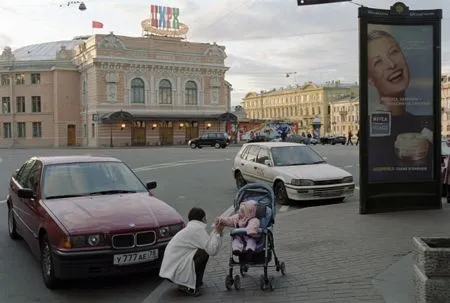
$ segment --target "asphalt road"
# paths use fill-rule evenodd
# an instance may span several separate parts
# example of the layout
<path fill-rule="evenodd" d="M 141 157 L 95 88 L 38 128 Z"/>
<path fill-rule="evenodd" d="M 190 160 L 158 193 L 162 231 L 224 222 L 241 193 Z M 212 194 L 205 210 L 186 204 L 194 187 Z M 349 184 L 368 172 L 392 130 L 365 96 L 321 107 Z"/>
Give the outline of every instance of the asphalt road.
<path fill-rule="evenodd" d="M 0 201 L 5 199 L 10 175 L 31 156 L 42 155 L 99 155 L 116 157 L 126 162 L 137 174 L 145 182 L 154 180 L 158 181 L 156 196 L 171 205 L 186 218 L 188 210 L 194 206 L 200 206 L 207 212 L 209 221 L 220 215 L 231 206 L 236 192 L 234 181 L 231 174 L 232 161 L 239 148 L 233 147 L 218 150 L 206 148 L 199 150 L 175 147 L 176 148 L 147 148 L 102 150 L 98 149 L 0 149 Z M 102 302 L 141 303 L 160 282 L 157 271 L 132 277 L 73 282 L 69 283 L 67 287 L 53 292 L 46 289 L 41 280 L 39 265 L 22 241 L 14 242 L 9 239 L 7 231 L 7 211 L 4 203 L 0 203 L 0 216 L 3 226 L 0 226 L 0 283 L 2 287 L 0 294 L 0 302 L 11 303 L 36 302 L 85 302 L 98 303 Z M 358 161 L 358 148 L 343 146 L 317 146 L 313 148 L 328 159 L 329 163 L 343 168 L 353 174 L 356 184 L 359 184 Z M 279 211 L 289 211 L 302 206 L 296 204 L 284 207 Z M 358 190 L 352 200 L 358 200 Z"/>

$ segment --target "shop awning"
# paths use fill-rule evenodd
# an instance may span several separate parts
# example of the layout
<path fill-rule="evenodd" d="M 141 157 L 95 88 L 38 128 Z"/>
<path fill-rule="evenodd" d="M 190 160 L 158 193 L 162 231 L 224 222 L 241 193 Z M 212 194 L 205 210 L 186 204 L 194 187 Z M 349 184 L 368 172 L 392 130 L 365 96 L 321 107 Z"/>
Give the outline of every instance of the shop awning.
<path fill-rule="evenodd" d="M 180 114 L 168 115 L 146 114 L 132 114 L 128 112 L 124 111 L 113 112 L 104 114 L 99 116 L 100 120 L 105 123 L 119 122 L 138 121 L 178 121 L 176 120 L 185 121 L 205 121 L 209 120 L 228 121 L 237 121 L 237 116 L 233 114 L 228 112 L 220 114 L 199 115 L 199 114 L 190 115 Z"/>
<path fill-rule="evenodd" d="M 117 111 L 115 112 L 108 113 L 100 116 L 100 120 L 103 120 L 101 121 L 107 123 L 118 122 L 127 122 L 134 121 L 134 117 L 131 113 L 124 111 Z"/>

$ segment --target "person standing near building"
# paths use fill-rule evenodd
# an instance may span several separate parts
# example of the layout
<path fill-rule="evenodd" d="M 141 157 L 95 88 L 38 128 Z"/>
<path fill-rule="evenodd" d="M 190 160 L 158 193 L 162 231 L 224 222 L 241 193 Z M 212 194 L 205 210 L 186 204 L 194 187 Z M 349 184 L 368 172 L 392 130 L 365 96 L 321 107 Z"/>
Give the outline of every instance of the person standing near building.
<path fill-rule="evenodd" d="M 360 134 L 360 130 L 358 129 L 356 136 L 357 136 L 357 140 L 355 144 L 357 147 L 359 143 Z"/>

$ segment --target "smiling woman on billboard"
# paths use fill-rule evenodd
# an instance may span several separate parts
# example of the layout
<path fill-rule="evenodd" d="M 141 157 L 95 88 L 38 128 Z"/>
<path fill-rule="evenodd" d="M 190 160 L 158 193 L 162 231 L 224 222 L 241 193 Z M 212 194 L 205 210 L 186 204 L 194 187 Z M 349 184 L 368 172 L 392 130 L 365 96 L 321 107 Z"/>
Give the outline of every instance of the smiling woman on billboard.
<path fill-rule="evenodd" d="M 433 81 L 421 81 L 421 79 L 432 79 L 432 68 L 429 75 L 423 69 L 413 82 L 413 75 L 408 59 L 412 61 L 417 56 L 429 56 L 431 63 L 433 55 L 420 39 L 423 35 L 416 36 L 414 41 L 408 40 L 407 32 L 411 30 L 411 26 L 392 26 L 382 29 L 369 23 L 368 32 L 368 82 L 370 86 L 369 91 L 369 119 L 370 133 L 368 150 L 369 170 L 369 182 L 391 182 L 419 180 L 430 180 L 432 176 L 432 157 L 433 131 L 432 101 Z M 403 38 L 402 42 L 409 51 L 409 59 L 394 35 L 387 28 L 396 28 L 399 37 Z"/>

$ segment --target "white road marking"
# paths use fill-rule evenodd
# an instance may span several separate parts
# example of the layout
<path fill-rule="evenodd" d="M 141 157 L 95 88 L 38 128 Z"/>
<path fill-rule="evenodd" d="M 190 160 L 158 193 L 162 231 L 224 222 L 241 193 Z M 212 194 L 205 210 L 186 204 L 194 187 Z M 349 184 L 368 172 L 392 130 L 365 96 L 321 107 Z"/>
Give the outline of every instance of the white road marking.
<path fill-rule="evenodd" d="M 2 200 L 1 199 L 0 204 L 6 203 L 7 200 Z"/>
<path fill-rule="evenodd" d="M 219 217 L 226 217 L 231 215 L 234 211 L 234 206 L 230 206 L 229 208 L 222 213 Z M 211 227 L 214 227 L 215 226 L 214 221 L 211 225 Z"/>
<path fill-rule="evenodd" d="M 285 212 L 289 210 L 289 206 L 283 205 L 285 206 L 281 206 L 279 210 L 279 212 Z"/>
<path fill-rule="evenodd" d="M 187 197 L 183 196 L 179 196 L 178 199 L 185 199 Z"/>
<path fill-rule="evenodd" d="M 139 167 L 132 170 L 135 172 L 139 172 L 155 170 L 159 169 L 176 167 L 189 165 L 216 162 L 220 162 L 229 161 L 229 159 L 202 159 L 200 160 L 189 160 L 174 162 L 161 163 L 142 167 Z"/>
<path fill-rule="evenodd" d="M 348 165 L 344 166 L 344 168 L 352 168 L 354 166 L 352 165 Z"/>

